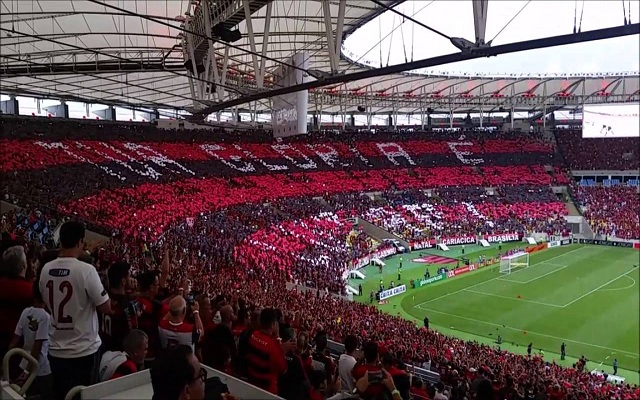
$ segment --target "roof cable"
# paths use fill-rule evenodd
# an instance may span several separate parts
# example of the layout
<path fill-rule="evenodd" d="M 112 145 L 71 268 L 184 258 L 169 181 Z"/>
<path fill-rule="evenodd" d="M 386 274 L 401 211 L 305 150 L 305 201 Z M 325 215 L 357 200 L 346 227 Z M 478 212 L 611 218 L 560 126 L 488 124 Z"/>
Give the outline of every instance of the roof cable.
<path fill-rule="evenodd" d="M 579 34 L 581 31 L 581 26 L 583 18 L 584 12 L 585 1 L 583 0 L 582 4 L 581 15 L 579 22 L 578 31 Z"/>
<path fill-rule="evenodd" d="M 576 34 L 577 32 L 577 0 L 575 0 L 574 3 L 574 20 L 573 33 Z M 624 0 L 623 1 L 623 7 L 624 5 Z"/>

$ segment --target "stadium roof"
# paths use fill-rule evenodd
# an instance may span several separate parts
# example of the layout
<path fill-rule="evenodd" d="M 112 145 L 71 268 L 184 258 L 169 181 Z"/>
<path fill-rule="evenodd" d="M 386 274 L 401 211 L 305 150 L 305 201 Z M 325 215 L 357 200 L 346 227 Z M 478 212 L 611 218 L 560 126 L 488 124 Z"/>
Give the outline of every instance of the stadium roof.
<path fill-rule="evenodd" d="M 358 59 L 343 46 L 343 40 L 364 24 L 402 1 L 349 0 L 345 1 L 253 0 L 121 0 L 115 1 L 93 0 L 1 0 L 1 74 L 3 94 L 15 94 L 143 108 L 198 110 L 210 105 L 271 87 L 273 73 L 296 53 L 305 51 L 309 58 L 308 73 L 317 78 L 333 73 L 370 70 L 370 65 L 354 63 Z M 640 80 L 637 72 L 575 76 L 504 76 L 439 73 L 424 75 L 404 73 L 344 83 L 313 90 L 310 94 L 310 111 L 328 113 L 357 112 L 359 106 L 373 112 L 413 113 L 428 108 L 441 112 L 478 110 L 493 111 L 504 108 L 531 110 L 567 104 L 576 107 L 586 101 L 638 101 Z M 242 37 L 230 44 L 206 39 L 214 29 L 217 39 L 237 27 Z M 265 99 L 239 107 L 244 110 L 269 111 L 269 99 Z"/>

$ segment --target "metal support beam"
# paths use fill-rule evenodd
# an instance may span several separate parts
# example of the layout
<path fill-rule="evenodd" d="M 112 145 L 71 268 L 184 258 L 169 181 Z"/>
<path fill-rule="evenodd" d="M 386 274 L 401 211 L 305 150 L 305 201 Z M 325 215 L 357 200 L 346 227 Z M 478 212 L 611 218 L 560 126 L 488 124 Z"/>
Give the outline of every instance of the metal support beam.
<path fill-rule="evenodd" d="M 262 88 L 264 85 L 265 72 L 267 59 L 266 58 L 269 40 L 270 27 L 273 7 L 273 2 L 268 2 L 266 9 L 266 16 L 264 24 L 264 29 L 261 53 L 262 58 L 260 59 L 259 76 L 256 72 L 256 80 L 258 88 Z"/>
<path fill-rule="evenodd" d="M 248 36 L 251 52 L 251 56 L 253 64 L 254 70 L 254 75 L 257 82 L 258 80 L 258 75 L 260 70 L 260 66 L 256 49 L 256 44 L 252 21 L 250 6 L 250 0 L 243 0 L 244 11 Z M 263 49 L 266 45 L 263 43 Z M 261 88 L 261 85 L 257 86 Z"/>
<path fill-rule="evenodd" d="M 476 45 L 485 45 L 485 37 L 487 20 L 487 16 L 488 4 L 489 0 L 473 0 L 473 10 Z"/>
<path fill-rule="evenodd" d="M 333 25 L 331 15 L 331 5 L 329 1 L 322 1 L 323 13 L 323 17 L 325 26 L 327 46 L 327 49 L 329 57 L 331 71 L 333 72 L 337 71 L 338 60 L 336 51 L 335 46 L 335 39 L 333 35 Z"/>
<path fill-rule="evenodd" d="M 354 73 L 332 76 L 300 84 L 244 96 L 208 107 L 194 114 L 192 119 L 204 119 L 208 114 L 242 104 L 261 99 L 287 94 L 319 87 L 398 73 L 415 69 L 426 68 L 462 61 L 530 50 L 605 39 L 640 34 L 640 24 L 635 23 L 622 26 L 544 38 L 472 50 L 464 53 L 460 52 L 382 68 L 369 69 Z"/>
<path fill-rule="evenodd" d="M 341 51 L 344 22 L 346 9 L 346 1 L 339 1 L 339 5 L 337 25 L 336 30 L 335 41 L 333 42 L 336 59 L 335 71 L 338 71 Z"/>

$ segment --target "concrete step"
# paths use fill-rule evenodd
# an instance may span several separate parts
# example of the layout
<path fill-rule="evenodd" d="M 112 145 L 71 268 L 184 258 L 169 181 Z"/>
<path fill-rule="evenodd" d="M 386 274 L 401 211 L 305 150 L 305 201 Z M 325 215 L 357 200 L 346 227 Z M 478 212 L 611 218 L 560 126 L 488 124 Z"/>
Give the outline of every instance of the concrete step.
<path fill-rule="evenodd" d="M 565 203 L 566 206 L 568 211 L 569 211 L 569 215 L 574 216 L 581 216 L 581 215 L 577 207 L 573 202 L 570 201 Z"/>

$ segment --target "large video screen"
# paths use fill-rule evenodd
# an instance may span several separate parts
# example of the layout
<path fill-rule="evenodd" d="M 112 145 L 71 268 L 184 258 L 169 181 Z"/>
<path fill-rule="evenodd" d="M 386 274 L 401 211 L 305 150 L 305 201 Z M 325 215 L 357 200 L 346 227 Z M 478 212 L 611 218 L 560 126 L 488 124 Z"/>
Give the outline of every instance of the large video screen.
<path fill-rule="evenodd" d="M 583 109 L 583 130 L 582 134 L 583 138 L 603 138 L 640 137 L 640 104 L 613 105 L 585 105 Z"/>

